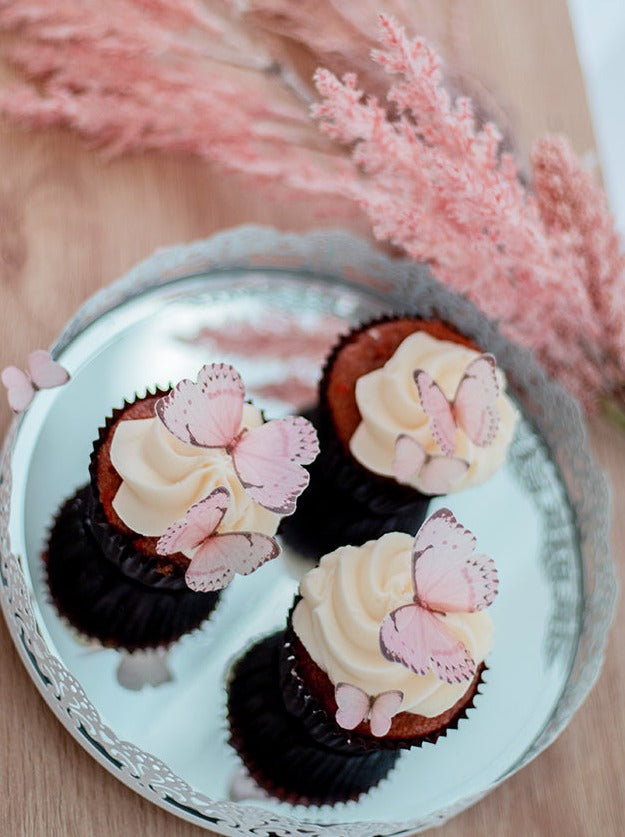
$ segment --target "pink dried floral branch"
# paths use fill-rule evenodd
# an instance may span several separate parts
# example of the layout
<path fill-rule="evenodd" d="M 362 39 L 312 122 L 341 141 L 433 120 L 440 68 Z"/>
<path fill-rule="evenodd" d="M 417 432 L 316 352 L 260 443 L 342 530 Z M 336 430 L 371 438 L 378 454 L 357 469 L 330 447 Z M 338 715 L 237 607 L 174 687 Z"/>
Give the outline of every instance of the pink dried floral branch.
<path fill-rule="evenodd" d="M 155 149 L 201 155 L 227 168 L 333 200 L 350 198 L 368 213 L 378 237 L 392 242 L 418 261 L 429 262 L 440 279 L 481 306 L 511 337 L 535 349 L 544 366 L 590 406 L 602 391 L 620 394 L 625 388 L 625 325 L 618 306 L 623 290 L 623 254 L 602 195 L 563 142 L 550 137 L 538 143 L 533 157 L 534 194 L 522 187 L 514 159 L 501 151 L 500 134 L 492 124 L 477 125 L 473 106 L 465 97 L 454 100 L 443 86 L 438 54 L 421 39 L 410 42 L 395 21 L 382 16 L 383 50 L 374 51 L 375 63 L 365 63 L 364 54 L 372 40 L 370 13 L 374 0 L 307 0 L 295 4 L 280 0 L 247 0 L 242 16 L 236 0 L 110 0 L 106 5 L 78 0 L 0 0 L 0 32 L 4 33 L 6 55 L 20 68 L 28 80 L 0 93 L 0 112 L 33 127 L 69 126 L 111 153 Z M 365 100 L 352 73 L 339 80 L 329 71 L 319 71 L 315 81 L 324 101 L 314 109 L 330 142 L 318 137 L 307 118 L 308 91 L 286 61 L 274 59 L 277 35 L 296 40 L 334 69 L 356 66 L 368 87 L 377 93 L 388 89 L 383 107 L 375 98 Z M 394 10 L 406 20 L 415 13 L 413 0 L 392 0 Z"/>
<path fill-rule="evenodd" d="M 539 180 L 536 196 L 522 186 L 513 157 L 500 152 L 500 135 L 493 125 L 476 126 L 471 102 L 463 97 L 454 101 L 443 87 L 438 54 L 422 39 L 409 40 L 395 21 L 381 15 L 383 50 L 374 51 L 373 58 L 393 79 L 386 98 L 395 106 L 399 117 L 391 121 L 375 97 L 365 99 L 352 73 L 340 80 L 328 70 L 318 70 L 315 80 L 323 101 L 312 109 L 326 135 L 348 147 L 363 176 L 358 180 L 346 179 L 343 187 L 368 214 L 377 237 L 391 242 L 416 260 L 428 262 L 439 279 L 480 306 L 509 336 L 534 350 L 549 372 L 591 407 L 602 391 L 614 392 L 625 379 L 624 328 L 613 303 L 624 290 L 623 260 L 610 215 L 588 177 L 580 178 L 581 167 L 561 144 L 539 145 L 534 160 Z M 558 182 L 566 196 L 553 199 Z"/>
<path fill-rule="evenodd" d="M 381 93 L 384 88 L 384 74 L 369 59 L 370 51 L 377 45 L 379 0 L 271 0 L 246 0 L 244 13 L 245 19 L 264 31 L 282 36 L 305 47 L 317 63 L 330 68 L 336 73 L 343 73 L 349 70 L 357 73 L 370 90 Z M 387 12 L 406 24 L 417 25 L 423 29 L 440 33 L 440 21 L 445 16 L 430 7 L 425 7 L 422 0 L 384 0 Z"/>
<path fill-rule="evenodd" d="M 551 234 L 569 233 L 572 243 L 584 265 L 583 269 L 589 296 L 600 320 L 605 354 L 604 362 L 610 365 L 609 373 L 617 385 L 625 383 L 622 376 L 625 353 L 625 312 L 623 308 L 625 285 L 625 254 L 603 191 L 584 168 L 564 137 L 548 135 L 538 140 L 532 152 L 533 188 L 543 221 Z"/>
<path fill-rule="evenodd" d="M 111 154 L 149 150 L 197 154 L 228 168 L 268 180 L 280 179 L 284 184 L 298 189 L 304 184 L 338 197 L 335 187 L 337 171 L 345 176 L 351 165 L 336 147 L 322 139 L 309 121 L 306 102 L 298 96 L 293 74 L 278 65 L 261 40 L 249 33 L 228 0 L 215 0 L 209 6 L 199 0 L 111 0 L 103 4 L 79 0 L 0 0 L 0 30 L 5 36 L 5 54 L 28 79 L 0 92 L 0 112 L 30 128 L 68 126 Z"/>
<path fill-rule="evenodd" d="M 294 65 L 287 45 L 294 42 L 303 47 L 311 60 L 321 61 L 338 71 L 355 64 L 377 90 L 383 86 L 385 72 L 368 60 L 368 52 L 375 41 L 378 0 L 245 0 L 110 0 L 106 4 L 85 0 L 0 0 L 0 32 L 4 37 L 4 54 L 24 74 L 25 80 L 0 92 L 0 113 L 30 128 L 69 127 L 110 155 L 148 150 L 195 154 L 217 162 L 220 166 L 293 190 L 330 198 L 317 210 L 353 211 L 336 188 L 337 175 L 348 176 L 351 166 L 338 146 L 323 141 L 308 119 L 308 105 L 314 97 L 309 73 Z M 404 21 L 415 21 L 440 34 L 448 24 L 446 13 L 434 9 L 424 0 L 388 0 L 389 8 Z"/>
<path fill-rule="evenodd" d="M 317 65 L 327 68 L 337 75 L 352 72 L 358 75 L 359 83 L 372 94 L 384 99 L 388 85 L 384 69 L 370 59 L 370 53 L 379 43 L 379 20 L 380 0 L 262 0 L 244 0 L 244 19 L 264 32 L 282 37 L 303 47 Z M 385 14 L 400 22 L 404 26 L 420 32 L 445 53 L 447 59 L 446 86 L 462 92 L 470 92 L 477 103 L 476 111 L 481 122 L 489 114 L 491 119 L 495 114 L 500 125 L 506 128 L 507 140 L 510 145 L 509 117 L 494 94 L 473 72 L 468 33 L 470 10 L 464 0 L 436 4 L 428 0 L 384 0 Z M 304 66 L 303 84 L 308 84 L 309 76 Z M 280 45 L 273 40 L 274 49 Z M 240 0 L 227 0 L 233 4 Z"/>

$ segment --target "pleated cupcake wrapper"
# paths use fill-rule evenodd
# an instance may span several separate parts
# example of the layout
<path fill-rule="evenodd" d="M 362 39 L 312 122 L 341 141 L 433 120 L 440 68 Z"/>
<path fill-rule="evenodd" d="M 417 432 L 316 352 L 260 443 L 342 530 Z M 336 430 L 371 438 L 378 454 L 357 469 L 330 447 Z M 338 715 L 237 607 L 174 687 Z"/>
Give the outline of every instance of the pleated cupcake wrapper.
<path fill-rule="evenodd" d="M 104 557 L 120 570 L 123 575 L 151 589 L 158 589 L 174 591 L 183 591 L 188 590 L 185 580 L 184 569 L 175 565 L 170 576 L 158 570 L 158 559 L 142 553 L 135 548 L 130 537 L 116 530 L 108 521 L 101 504 L 94 494 L 93 486 L 89 486 L 87 498 L 87 509 L 86 524 L 99 546 Z"/>
<path fill-rule="evenodd" d="M 325 554 L 331 552 L 340 546 L 349 545 L 359 546 L 388 532 L 397 531 L 415 534 L 425 519 L 431 499 L 419 494 L 407 510 L 395 510 L 383 515 L 374 515 L 334 483 L 330 475 L 314 466 L 309 486 L 300 497 L 294 514 L 282 521 L 279 532 L 292 547 L 305 557 L 316 562 Z"/>
<path fill-rule="evenodd" d="M 98 543 L 92 536 L 85 522 L 88 485 L 65 502 L 53 524 L 48 544 L 46 565 L 47 581 L 52 600 L 59 614 L 81 633 L 97 640 L 107 647 L 119 647 L 132 651 L 142 648 L 164 647 L 198 627 L 213 611 L 219 599 L 219 593 L 201 593 L 153 589 L 127 578 L 103 556 Z"/>
<path fill-rule="evenodd" d="M 361 735 L 352 730 L 346 730 L 339 726 L 334 717 L 316 700 L 297 668 L 297 660 L 294 651 L 294 643 L 297 639 L 292 626 L 292 613 L 299 600 L 297 596 L 288 618 L 283 647 L 280 656 L 280 677 L 281 691 L 286 709 L 303 722 L 313 738 L 319 743 L 337 752 L 364 753 L 380 750 L 401 750 L 421 746 L 425 742 L 434 743 L 451 729 L 457 729 L 458 723 L 467 716 L 468 710 L 474 707 L 474 698 L 480 691 L 485 664 L 479 667 L 479 678 L 472 695 L 465 705 L 460 708 L 450 720 L 439 728 L 429 733 L 403 738 L 379 737 Z M 384 691 L 384 684 L 380 684 L 380 692 Z"/>
<path fill-rule="evenodd" d="M 316 742 L 301 721 L 286 710 L 281 696 L 278 670 L 280 651 L 284 642 L 283 632 L 279 632 L 253 645 L 236 663 L 231 673 L 228 689 L 228 708 L 231 744 L 237 751 L 247 770 L 257 784 L 279 799 L 296 804 L 319 805 L 353 801 L 387 776 L 398 758 L 398 753 L 381 751 L 366 753 L 343 753 L 334 751 Z"/>
<path fill-rule="evenodd" d="M 320 454 L 309 469 L 311 473 L 311 481 L 316 480 L 331 484 L 342 495 L 348 497 L 361 506 L 363 514 L 381 517 L 389 514 L 404 513 L 410 514 L 413 509 L 419 509 L 430 501 L 431 497 L 425 495 L 413 488 L 399 483 L 391 477 L 384 477 L 370 471 L 358 462 L 344 449 L 333 428 L 328 406 L 324 399 L 323 390 L 316 411 L 308 413 L 306 417 L 315 416 L 311 419 L 317 430 L 320 447 Z"/>
<path fill-rule="evenodd" d="M 188 589 L 185 580 L 185 568 L 168 562 L 168 568 L 172 572 L 164 573 L 159 568 L 159 560 L 153 556 L 143 554 L 133 546 L 132 537 L 119 531 L 109 523 L 99 497 L 97 474 L 97 458 L 100 447 L 108 436 L 112 426 L 125 411 L 138 401 L 153 397 L 166 395 L 169 391 L 156 388 L 152 391 L 148 390 L 145 396 L 137 396 L 131 400 L 125 400 L 123 407 L 114 409 L 98 432 L 98 438 L 94 441 L 90 461 L 89 470 L 91 481 L 91 490 L 88 507 L 88 525 L 104 556 L 128 578 L 139 582 L 151 588 L 176 591 L 184 591 Z M 163 557 L 163 563 L 167 563 L 168 559 Z"/>

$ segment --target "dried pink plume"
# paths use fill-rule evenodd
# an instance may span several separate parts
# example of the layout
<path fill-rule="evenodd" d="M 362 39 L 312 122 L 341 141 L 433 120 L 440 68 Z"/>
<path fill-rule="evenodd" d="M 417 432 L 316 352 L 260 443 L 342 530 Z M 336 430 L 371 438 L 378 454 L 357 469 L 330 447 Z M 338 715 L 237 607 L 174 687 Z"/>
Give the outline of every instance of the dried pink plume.
<path fill-rule="evenodd" d="M 292 63 L 287 42 L 299 42 L 315 60 L 341 71 L 352 61 L 369 70 L 368 80 L 379 85 L 384 74 L 367 60 L 378 0 L 291 2 L 283 0 L 111 0 L 101 3 L 83 0 L 0 0 L 0 31 L 4 38 L 4 54 L 26 78 L 0 91 L 0 113 L 28 128 L 70 127 L 110 155 L 148 150 L 199 155 L 226 168 L 289 190 L 329 198 L 320 209 L 349 211 L 337 186 L 337 176 L 347 176 L 352 166 L 339 147 L 323 139 L 310 121 L 307 107 L 315 98 L 309 72 L 303 73 Z M 414 0 L 388 0 L 389 8 L 401 18 L 415 20 Z M 418 13 L 425 18 L 427 6 L 421 1 Z"/>
<path fill-rule="evenodd" d="M 625 289 L 620 244 L 602 195 L 563 140 L 546 139 L 538 143 L 533 159 L 536 194 L 522 185 L 514 159 L 500 150 L 500 135 L 492 123 L 476 128 L 472 103 L 463 97 L 453 101 L 442 85 L 439 55 L 422 39 L 409 40 L 395 21 L 381 15 L 383 47 L 372 55 L 393 79 L 386 97 L 398 114 L 392 121 L 375 97 L 365 99 L 354 75 L 346 74 L 341 81 L 327 69 L 316 72 L 316 84 L 323 101 L 312 109 L 326 135 L 348 147 L 363 176 L 344 180 L 343 187 L 368 214 L 377 237 L 391 242 L 417 261 L 429 263 L 439 280 L 474 301 L 513 339 L 534 350 L 548 371 L 590 407 L 603 392 L 614 393 L 625 379 L 625 319 L 615 302 Z"/>
<path fill-rule="evenodd" d="M 623 311 L 625 260 L 621 239 L 615 228 L 604 193 L 594 181 L 589 172 L 585 171 L 564 137 L 548 135 L 537 140 L 532 154 L 533 188 L 543 221 L 551 235 L 569 232 L 572 246 L 582 262 L 582 274 L 593 306 L 599 318 L 604 349 L 603 362 L 610 365 L 609 375 L 614 377 L 616 386 L 623 384 L 623 360 L 625 356 L 625 315 Z"/>
<path fill-rule="evenodd" d="M 385 72 L 367 58 L 377 36 L 377 0 L 111 0 L 103 4 L 87 0 L 0 0 L 0 33 L 3 37 L 4 54 L 24 79 L 0 91 L 0 113 L 29 128 L 69 127 L 110 155 L 151 150 L 199 155 L 226 168 L 268 183 L 291 199 L 301 193 L 317 195 L 318 214 L 355 212 L 337 187 L 338 178 L 353 174 L 353 164 L 338 146 L 325 140 L 310 122 L 308 108 L 314 98 L 311 70 L 319 62 L 339 72 L 355 66 L 375 90 L 384 90 Z M 423 0 L 385 0 L 386 7 L 401 20 L 419 25 L 447 44 L 449 53 L 459 53 L 465 21 L 463 15 L 450 16 Z M 293 59 L 293 42 L 300 45 L 311 64 Z"/>
<path fill-rule="evenodd" d="M 0 113 L 33 128 L 68 126 L 111 154 L 152 149 L 200 155 L 224 167 L 286 188 L 288 195 L 313 194 L 320 213 L 359 207 L 368 215 L 377 237 L 398 247 L 415 260 L 429 263 L 439 280 L 475 301 L 512 338 L 534 350 L 548 371 L 591 408 L 606 393 L 625 401 L 625 316 L 621 312 L 625 266 L 621 246 L 603 195 L 562 138 L 540 139 L 532 155 L 533 191 L 522 185 L 514 158 L 502 151 L 500 135 L 494 125 L 481 122 L 467 97 L 454 100 L 444 85 L 438 53 L 423 39 L 408 40 L 401 26 L 388 16 L 380 16 L 383 49 L 367 56 L 374 37 L 374 0 L 246 0 L 109 0 L 105 3 L 73 0 L 0 0 L 0 27 L 6 54 L 25 79 L 0 92 Z M 423 0 L 387 0 L 385 6 L 404 22 L 425 27 L 442 41 L 431 5 Z M 308 108 L 314 94 L 301 67 L 292 65 L 287 42 L 302 44 L 311 57 L 329 67 L 314 76 L 322 101 L 312 107 L 323 134 L 309 120 Z M 448 47 L 462 65 L 461 27 L 456 26 Z M 360 82 L 350 73 L 337 78 L 347 68 L 358 69 Z M 364 98 L 361 84 L 378 97 Z"/>
<path fill-rule="evenodd" d="M 292 188 L 306 187 L 335 194 L 334 176 L 351 166 L 338 149 L 321 137 L 308 118 L 310 95 L 288 66 L 279 64 L 263 40 L 243 24 L 232 0 L 214 0 L 211 4 L 193 0 L 107 0 L 106 4 L 79 0 L 1 0 L 0 5 L 0 30 L 5 36 L 5 55 L 28 79 L 0 91 L 0 113 L 30 128 L 69 127 L 111 154 L 150 150 L 200 155 L 227 168 L 267 180 L 281 179 Z"/>

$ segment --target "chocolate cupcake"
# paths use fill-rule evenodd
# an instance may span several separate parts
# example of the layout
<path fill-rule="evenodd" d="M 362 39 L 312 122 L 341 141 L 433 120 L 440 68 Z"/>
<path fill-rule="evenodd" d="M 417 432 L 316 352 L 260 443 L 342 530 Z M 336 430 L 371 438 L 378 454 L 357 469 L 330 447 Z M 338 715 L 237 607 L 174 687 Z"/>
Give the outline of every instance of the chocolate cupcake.
<path fill-rule="evenodd" d="M 123 422 L 138 421 L 149 422 L 153 437 L 158 435 L 155 405 L 170 390 L 157 390 L 131 402 L 125 402 L 123 408 L 115 409 L 99 431 L 98 438 L 94 443 L 89 470 L 91 481 L 90 487 L 85 496 L 88 508 L 87 523 L 90 531 L 107 559 L 121 570 L 124 576 L 143 583 L 152 588 L 186 590 L 184 575 L 190 560 L 181 553 L 168 556 L 159 555 L 156 548 L 159 538 L 139 533 L 128 526 L 115 510 L 115 500 L 124 480 L 111 461 L 111 450 L 117 430 Z M 148 446 L 154 442 L 146 433 L 138 443 Z M 124 470 L 124 450 L 118 454 L 120 470 Z M 181 516 L 182 509 L 178 509 L 172 514 Z M 122 433 L 127 432 L 129 426 L 123 426 Z M 154 456 L 157 460 L 156 448 L 152 448 Z"/>
<path fill-rule="evenodd" d="M 392 768 L 400 750 L 435 741 L 456 727 L 475 700 L 485 667 L 484 660 L 492 645 L 492 623 L 485 609 L 496 596 L 498 582 L 492 559 L 474 553 L 475 539 L 446 508 L 429 517 L 416 536 L 394 532 L 358 547 L 345 546 L 323 557 L 318 567 L 306 574 L 285 631 L 254 646 L 234 667 L 229 686 L 229 712 L 231 741 L 251 775 L 264 788 L 281 799 L 318 804 L 350 800 L 374 786 Z M 280 747 L 281 759 L 274 758 L 275 747 Z"/>
<path fill-rule="evenodd" d="M 483 355 L 473 342 L 443 323 L 407 316 L 381 319 L 355 330 L 341 340 L 327 360 L 320 385 L 319 404 L 306 415 L 316 424 L 322 452 L 310 468 L 311 483 L 294 516 L 285 522 L 282 532 L 288 542 L 313 560 L 342 544 L 359 545 L 388 531 L 416 532 L 426 515 L 431 497 L 464 490 L 485 482 L 503 463 L 514 432 L 517 412 L 504 392 L 505 378 L 491 355 Z M 471 412 L 471 427 L 463 427 L 463 417 Z"/>
<path fill-rule="evenodd" d="M 398 752 L 387 750 L 366 751 L 355 747 L 352 752 L 326 746 L 313 736 L 300 716 L 286 708 L 280 678 L 281 658 L 285 648 L 285 632 L 280 631 L 253 645 L 233 668 L 229 684 L 228 705 L 230 729 L 230 743 L 239 754 L 247 771 L 257 784 L 273 796 L 293 804 L 316 805 L 354 800 L 388 775 L 398 758 Z"/>
<path fill-rule="evenodd" d="M 170 589 L 186 589 L 185 576 L 191 562 L 188 556 L 179 551 L 172 554 L 159 553 L 159 540 L 169 527 L 184 519 L 189 509 L 219 488 L 225 488 L 229 495 L 228 509 L 220 527 L 221 532 L 258 532 L 272 537 L 278 528 L 280 516 L 256 503 L 246 491 L 237 475 L 231 456 L 221 447 L 203 447 L 177 438 L 156 415 L 156 406 L 166 393 L 158 392 L 135 401 L 114 412 L 100 431 L 92 454 L 90 468 L 92 493 L 89 520 L 90 529 L 109 559 L 128 576 L 152 586 Z M 263 423 L 261 411 L 250 404 L 244 404 L 241 421 L 248 428 L 261 427 Z"/>
<path fill-rule="evenodd" d="M 211 364 L 200 370 L 197 383 L 185 380 L 169 391 L 149 394 L 113 412 L 95 442 L 90 466 L 91 484 L 63 509 L 54 526 L 47 555 L 49 587 L 60 612 L 81 630 L 102 641 L 129 648 L 147 647 L 172 641 L 211 613 L 220 592 L 237 573 L 248 574 L 280 553 L 274 536 L 283 513 L 288 513 L 309 478 L 299 461 L 310 462 L 317 450 L 314 429 L 301 417 L 265 423 L 260 410 L 244 401 L 244 386 L 236 370 L 223 364 Z M 81 606 L 80 587 L 67 578 L 79 551 L 100 580 Z M 133 630 L 131 638 L 119 632 L 109 636 L 106 615 L 117 622 L 117 609 L 128 611 L 136 608 L 145 631 Z M 166 633 L 155 629 L 160 617 L 169 620 L 177 601 L 182 605 L 181 616 Z M 82 533 L 75 544 L 67 544 L 69 530 L 74 535 Z"/>
<path fill-rule="evenodd" d="M 177 590 L 152 587 L 128 577 L 104 556 L 100 545 L 92 535 L 89 520 L 91 489 L 86 485 L 65 502 L 58 514 L 52 528 L 44 559 L 48 589 L 59 613 L 81 634 L 97 640 L 104 646 L 134 651 L 143 648 L 168 646 L 182 635 L 198 628 L 210 614 L 218 602 L 219 592 L 199 593 L 185 588 Z"/>

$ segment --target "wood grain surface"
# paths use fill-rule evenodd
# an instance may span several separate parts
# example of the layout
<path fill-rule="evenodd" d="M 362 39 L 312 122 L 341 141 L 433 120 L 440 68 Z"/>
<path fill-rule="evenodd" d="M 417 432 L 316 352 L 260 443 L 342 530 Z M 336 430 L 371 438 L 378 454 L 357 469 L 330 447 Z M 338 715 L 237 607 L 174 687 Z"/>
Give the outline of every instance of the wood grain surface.
<path fill-rule="evenodd" d="M 219 173 L 201 161 L 147 155 L 107 163 L 73 136 L 62 133 L 28 135 L 9 125 L 0 126 L 0 366 L 23 361 L 31 348 L 48 345 L 81 302 L 158 247 L 191 240 L 243 222 L 259 222 L 297 231 L 319 224 L 309 208 L 270 204 L 262 193 L 239 179 Z M 23 668 L 4 625 L 0 626 L 0 780 L 3 791 L 0 804 L 0 833 L 9 837 L 120 837 L 128 834 L 175 837 L 207 834 L 141 799 L 97 765 L 55 720 Z M 625 786 L 625 653 L 622 642 L 625 620 L 621 607 L 614 626 L 602 675 L 592 694 L 560 739 L 543 755 L 477 805 L 439 829 L 440 837 L 467 835 L 615 835 L 624 834 Z M 593 148 L 593 137 L 565 0 L 471 0 L 466 50 L 472 73 L 494 93 L 510 115 L 514 135 L 523 154 L 539 132 L 556 129 L 567 132 L 580 153 Z M 614 490 L 613 550 L 620 574 L 625 544 L 625 434 L 596 419 L 591 428 L 592 447 L 600 464 L 608 471 Z M 0 432 L 5 431 L 11 417 L 4 401 L 0 405 Z"/>

